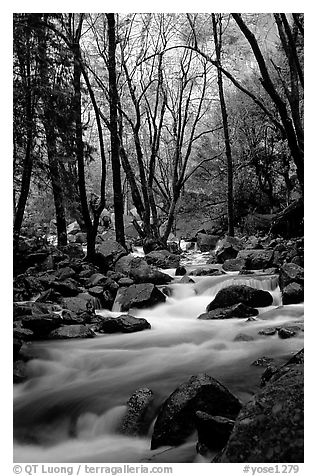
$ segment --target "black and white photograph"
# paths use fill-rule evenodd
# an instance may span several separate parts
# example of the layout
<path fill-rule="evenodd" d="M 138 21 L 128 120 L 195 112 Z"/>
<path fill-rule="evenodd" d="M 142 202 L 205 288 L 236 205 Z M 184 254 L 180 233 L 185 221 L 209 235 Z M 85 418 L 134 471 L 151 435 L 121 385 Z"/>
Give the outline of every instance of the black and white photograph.
<path fill-rule="evenodd" d="M 304 20 L 303 5 L 280 13 L 219 13 L 221 2 L 177 11 L 142 13 L 131 3 L 121 14 L 118 6 L 106 2 L 86 13 L 26 13 L 19 9 L 12 13 L 11 62 L 12 113 L 13 203 L 10 238 L 13 252 L 13 358 L 13 474 L 185 474 L 185 470 L 218 475 L 235 468 L 235 475 L 269 473 L 303 474 L 304 452 Z M 54 3 L 44 6 L 54 12 Z M 5 202 L 11 203 L 11 188 Z"/>

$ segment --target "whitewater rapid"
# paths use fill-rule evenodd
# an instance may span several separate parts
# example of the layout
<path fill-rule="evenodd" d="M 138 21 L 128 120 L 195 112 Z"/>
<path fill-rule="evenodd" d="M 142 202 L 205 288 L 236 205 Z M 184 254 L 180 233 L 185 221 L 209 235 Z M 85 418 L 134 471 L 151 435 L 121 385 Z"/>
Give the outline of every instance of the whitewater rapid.
<path fill-rule="evenodd" d="M 197 461 L 194 440 L 166 453 L 161 448 L 152 453 L 149 448 L 154 419 L 146 437 L 127 437 L 117 433 L 119 424 L 126 410 L 126 402 L 134 391 L 141 386 L 149 387 L 153 391 L 156 410 L 176 387 L 192 375 L 203 372 L 219 380 L 245 403 L 259 387 L 259 380 L 264 369 L 250 364 L 257 359 L 264 356 L 275 357 L 279 363 L 285 362 L 291 354 L 303 348 L 303 333 L 285 341 L 276 336 L 265 336 L 257 334 L 262 328 L 303 322 L 303 305 L 281 306 L 281 298 L 276 276 L 245 276 L 224 275 L 211 277 L 193 277 L 195 284 L 170 284 L 172 294 L 165 303 L 150 309 L 130 311 L 134 316 L 147 318 L 151 325 L 151 329 L 131 334 L 98 335 L 95 339 L 35 342 L 29 345 L 27 351 L 35 357 L 28 362 L 29 379 L 24 383 L 15 385 L 14 412 L 15 443 L 14 458 L 16 462 L 135 462 L 152 460 L 180 462 Z M 248 322 L 244 319 L 205 321 L 197 319 L 220 288 L 229 285 L 234 282 L 268 290 L 273 294 L 273 305 L 260 310 L 257 320 Z M 245 341 L 233 341 L 241 333 L 251 336 L 255 340 Z M 103 310 L 98 314 L 117 316 L 121 314 Z"/>

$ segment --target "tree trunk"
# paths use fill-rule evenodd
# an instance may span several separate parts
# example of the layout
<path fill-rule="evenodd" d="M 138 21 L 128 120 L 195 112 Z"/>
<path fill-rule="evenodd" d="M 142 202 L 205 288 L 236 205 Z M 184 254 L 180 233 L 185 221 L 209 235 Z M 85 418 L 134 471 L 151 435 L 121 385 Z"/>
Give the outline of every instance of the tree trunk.
<path fill-rule="evenodd" d="M 116 241 L 125 247 L 125 240 L 123 214 L 123 198 L 121 182 L 120 147 L 118 133 L 118 119 L 117 115 L 118 105 L 118 98 L 116 74 L 116 60 L 115 56 L 116 52 L 116 46 L 115 17 L 113 13 L 106 14 L 108 23 L 108 61 L 109 83 L 110 113 L 111 154 L 111 158 L 113 178 L 114 208 L 115 219 Z"/>
<path fill-rule="evenodd" d="M 87 258 L 89 259 L 93 258 L 95 251 L 95 239 L 94 234 L 92 231 L 92 222 L 90 216 L 87 200 L 85 177 L 84 155 L 83 140 L 82 141 L 83 131 L 81 113 L 81 80 L 80 82 L 81 74 L 80 55 L 79 44 L 73 44 L 74 64 L 74 75 L 73 79 L 74 89 L 74 110 L 76 133 L 76 150 L 78 173 L 78 180 L 79 192 L 82 210 L 82 213 L 87 233 Z"/>
<path fill-rule="evenodd" d="M 22 177 L 21 189 L 15 215 L 13 230 L 14 236 L 14 248 L 18 247 L 18 245 L 26 204 L 29 193 L 33 164 L 33 131 L 34 127 L 33 120 L 32 94 L 31 85 L 31 70 L 30 57 L 28 53 L 25 59 L 26 65 L 26 79 L 25 77 L 26 87 L 25 95 L 26 103 L 25 109 L 26 131 L 26 146 Z M 27 43 L 29 46 L 29 38 L 27 38 Z"/>
<path fill-rule="evenodd" d="M 56 217 L 57 233 L 58 246 L 63 246 L 67 245 L 67 227 L 64 203 L 64 197 L 61 176 L 57 154 L 54 112 L 56 106 L 54 96 L 55 95 L 52 84 L 52 78 L 49 77 L 47 50 L 47 31 L 39 28 L 38 33 L 39 44 L 41 54 L 39 64 L 39 68 L 41 88 L 41 96 L 43 107 L 43 123 L 45 131 L 47 152 L 50 175 L 52 185 L 54 201 Z"/>
<path fill-rule="evenodd" d="M 234 236 L 234 214 L 233 191 L 233 169 L 231 148 L 230 141 L 227 112 L 224 94 L 223 86 L 222 73 L 220 68 L 217 68 L 218 86 L 219 96 L 221 108 L 223 127 L 225 142 L 225 146 L 227 162 L 227 209 L 228 231 L 228 236 Z M 216 18 L 215 19 L 215 14 L 212 14 L 213 30 L 217 62 L 221 67 L 221 25 L 220 28 L 220 33 L 218 38 Z"/>
<path fill-rule="evenodd" d="M 284 127 L 288 144 L 290 150 L 296 167 L 298 180 L 303 194 L 304 188 L 304 152 L 298 141 L 297 135 L 293 125 L 292 118 L 289 116 L 286 104 L 276 89 L 271 79 L 264 59 L 254 34 L 252 33 L 244 22 L 240 14 L 234 13 L 232 15 L 237 24 L 249 43 L 252 49 L 257 62 L 262 76 L 261 81 L 262 86 L 268 93 L 276 107 Z"/>

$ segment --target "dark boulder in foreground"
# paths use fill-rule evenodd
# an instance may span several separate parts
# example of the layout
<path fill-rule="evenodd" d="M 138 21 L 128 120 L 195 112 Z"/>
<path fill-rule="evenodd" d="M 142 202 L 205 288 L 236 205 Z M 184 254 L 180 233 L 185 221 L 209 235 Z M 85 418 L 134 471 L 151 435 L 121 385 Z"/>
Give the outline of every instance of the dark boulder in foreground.
<path fill-rule="evenodd" d="M 182 444 L 186 439 L 195 429 L 195 412 L 202 411 L 214 415 L 228 418 L 235 419 L 239 412 L 241 407 L 240 401 L 225 387 L 215 379 L 205 374 L 198 374 L 182 384 L 173 392 L 161 406 L 154 428 L 151 444 L 151 449 L 155 449 L 161 446 L 169 445 L 173 446 Z"/>
<path fill-rule="evenodd" d="M 166 297 L 157 287 L 150 283 L 144 283 L 142 284 L 138 284 L 132 285 L 126 288 L 120 288 L 117 295 L 115 303 L 120 305 L 120 310 L 124 312 L 129 310 L 131 308 L 141 308 L 153 306 L 159 303 L 165 302 Z"/>
<path fill-rule="evenodd" d="M 285 263 L 280 269 L 280 273 L 279 282 L 281 290 L 282 290 L 289 284 L 293 282 L 303 285 L 304 283 L 304 269 L 300 266 L 294 263 Z"/>
<path fill-rule="evenodd" d="M 214 309 L 206 313 L 201 314 L 197 319 L 204 320 L 220 319 L 239 318 L 245 318 L 258 315 L 258 310 L 254 308 L 247 306 L 241 302 L 229 307 L 224 308 L 220 308 Z"/>
<path fill-rule="evenodd" d="M 204 455 L 208 450 L 222 449 L 226 444 L 230 436 L 234 425 L 234 420 L 219 416 L 213 416 L 207 413 L 201 411 L 197 411 L 195 417 L 195 424 L 197 429 L 198 435 L 197 452 Z"/>
<path fill-rule="evenodd" d="M 99 331 L 106 333 L 114 333 L 118 332 L 127 333 L 137 332 L 146 329 L 150 329 L 151 327 L 150 323 L 146 319 L 142 318 L 136 318 L 130 315 L 122 315 L 118 317 L 108 317 L 103 319 L 100 325 Z"/>
<path fill-rule="evenodd" d="M 54 330 L 47 336 L 51 339 L 60 339 L 89 338 L 95 337 L 95 333 L 88 327 L 84 325 L 80 324 L 75 324 L 71 325 L 62 326 Z"/>
<path fill-rule="evenodd" d="M 122 421 L 120 430 L 124 434 L 131 436 L 143 435 L 146 434 L 151 422 L 152 413 L 153 393 L 151 390 L 146 387 L 144 387 L 136 390 L 133 394 L 129 399 L 127 403 L 127 412 L 124 417 Z"/>
<path fill-rule="evenodd" d="M 271 294 L 267 291 L 256 289 L 249 286 L 243 285 L 233 285 L 222 289 L 218 292 L 213 301 L 207 306 L 206 310 L 208 312 L 214 309 L 227 307 L 231 306 L 235 304 L 242 303 L 247 306 L 254 307 L 263 307 L 270 306 L 273 302 L 273 298 Z"/>
<path fill-rule="evenodd" d="M 52 314 L 47 314 L 31 316 L 24 316 L 21 320 L 23 327 L 32 331 L 33 333 L 33 337 L 39 339 L 47 337 L 50 332 L 60 327 L 63 323 L 62 317 L 58 314 L 50 313 Z"/>
<path fill-rule="evenodd" d="M 242 409 L 235 423 L 234 428 L 227 445 L 217 462 L 226 463 L 240 463 L 244 462 L 265 463 L 299 463 L 304 461 L 304 410 L 303 363 L 297 363 L 291 364 L 289 363 L 273 373 L 270 379 L 263 389 L 250 400 Z"/>
<path fill-rule="evenodd" d="M 302 285 L 295 282 L 293 282 L 284 287 L 284 288 L 282 292 L 282 300 L 284 305 L 291 304 L 296 304 L 300 303 L 304 301 L 304 289 Z"/>

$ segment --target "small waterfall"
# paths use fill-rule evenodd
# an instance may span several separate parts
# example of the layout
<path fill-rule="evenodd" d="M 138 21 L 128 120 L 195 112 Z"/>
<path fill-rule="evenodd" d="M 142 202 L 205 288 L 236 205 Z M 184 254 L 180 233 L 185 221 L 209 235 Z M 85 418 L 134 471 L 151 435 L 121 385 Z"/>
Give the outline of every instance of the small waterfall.
<path fill-rule="evenodd" d="M 278 275 L 266 276 L 233 276 L 228 274 L 222 276 L 198 277 L 193 278 L 198 282 L 193 286 L 198 295 L 207 295 L 214 298 L 221 289 L 234 285 L 246 285 L 258 289 L 268 291 L 273 295 L 273 305 L 278 306 L 282 304 L 280 289 L 278 283 Z"/>

